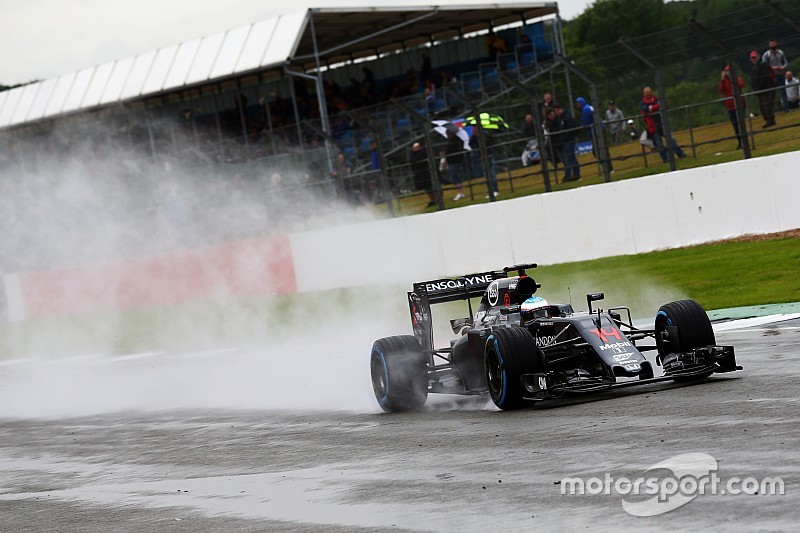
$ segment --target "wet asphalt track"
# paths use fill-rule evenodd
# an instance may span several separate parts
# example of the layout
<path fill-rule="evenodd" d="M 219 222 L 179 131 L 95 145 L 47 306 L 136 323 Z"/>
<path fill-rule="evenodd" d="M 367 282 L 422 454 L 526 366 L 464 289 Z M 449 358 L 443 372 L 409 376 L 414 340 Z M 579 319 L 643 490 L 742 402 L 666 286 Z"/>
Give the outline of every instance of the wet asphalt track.
<path fill-rule="evenodd" d="M 455 405 L 433 399 L 423 414 L 394 415 L 335 412 L 198 410 L 100 416 L 54 420 L 0 420 L 0 531 L 299 531 L 420 530 L 447 531 L 680 528 L 691 530 L 795 530 L 800 510 L 800 398 L 800 319 L 717 333 L 718 343 L 734 344 L 743 372 L 715 377 L 696 385 L 653 384 L 506 414 L 486 405 Z M 620 495 L 562 496 L 558 482 L 565 477 L 641 476 L 647 468 L 676 454 L 703 451 L 719 461 L 719 477 L 782 477 L 786 495 L 704 495 L 664 515 L 642 519 L 623 512 Z"/>

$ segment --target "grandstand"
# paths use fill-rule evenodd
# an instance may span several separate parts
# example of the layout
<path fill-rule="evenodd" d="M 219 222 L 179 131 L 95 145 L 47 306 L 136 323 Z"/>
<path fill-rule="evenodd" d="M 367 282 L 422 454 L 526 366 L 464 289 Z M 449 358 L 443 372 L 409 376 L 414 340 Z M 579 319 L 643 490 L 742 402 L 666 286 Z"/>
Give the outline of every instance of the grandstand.
<path fill-rule="evenodd" d="M 0 207 L 10 220 L 10 230 L 0 240 L 4 259 L 0 270 L 8 272 L 109 259 L 250 237 L 324 224 L 327 205 L 308 201 L 308 191 L 328 198 L 332 190 L 361 188 L 368 177 L 369 145 L 379 136 L 389 165 L 395 152 L 401 155 L 412 137 L 426 131 L 397 101 L 427 115 L 464 109 L 442 89 L 427 103 L 421 90 L 427 76 L 481 102 L 499 91 L 499 72 L 534 72 L 564 48 L 556 2 L 510 2 L 502 4 L 375 8 L 312 8 L 0 92 L 0 162 L 3 190 Z M 337 153 L 344 153 L 354 168 L 346 183 L 334 183 L 329 170 Z M 506 40 L 506 51 L 490 56 L 484 42 L 489 31 Z M 403 181 L 393 179 L 390 195 L 402 193 Z M 370 91 L 356 91 L 368 75 L 374 84 Z M 369 119 L 359 123 L 352 113 Z M 398 176 L 408 174 L 401 164 Z"/>
<path fill-rule="evenodd" d="M 348 156 L 356 157 L 369 142 L 364 135 L 341 127 L 344 121 L 328 119 L 340 110 L 375 104 L 392 97 L 422 95 L 425 55 L 429 58 L 427 74 L 440 84 L 443 74 L 467 94 L 480 94 L 497 81 L 499 68 L 531 67 L 561 51 L 562 43 L 556 2 L 509 2 L 489 5 L 371 8 L 358 9 L 314 8 L 290 14 L 30 84 L 0 93 L 0 140 L 6 148 L 7 165 L 27 166 L 41 148 L 66 149 L 77 139 L 99 143 L 112 139 L 149 154 L 154 162 L 191 165 L 259 160 L 264 168 L 293 167 L 297 160 L 281 164 L 287 153 L 312 147 L 334 138 Z M 389 139 L 409 130 L 409 116 L 384 107 L 370 118 L 381 122 L 380 131 Z M 490 59 L 484 47 L 484 36 L 490 29 L 506 40 L 507 51 Z M 413 106 L 426 113 L 450 105 L 441 93 L 425 105 Z M 366 72 L 370 73 L 371 88 L 358 92 Z"/>

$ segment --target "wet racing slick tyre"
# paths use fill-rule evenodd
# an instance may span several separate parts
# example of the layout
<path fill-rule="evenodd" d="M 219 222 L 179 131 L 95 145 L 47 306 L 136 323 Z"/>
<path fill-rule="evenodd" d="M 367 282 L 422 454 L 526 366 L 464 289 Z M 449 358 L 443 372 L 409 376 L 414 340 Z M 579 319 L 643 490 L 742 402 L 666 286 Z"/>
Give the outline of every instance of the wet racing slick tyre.
<path fill-rule="evenodd" d="M 692 299 L 687 299 L 664 304 L 658 311 L 655 322 L 655 334 L 658 353 L 662 361 L 669 353 L 677 353 L 690 351 L 695 348 L 715 345 L 716 341 L 712 326 L 707 314 L 701 305 Z M 714 371 L 710 371 L 694 376 L 676 376 L 674 381 L 687 381 L 703 379 L 711 375 Z M 674 327 L 671 334 L 668 327 Z M 677 336 L 673 333 L 677 331 Z"/>
<path fill-rule="evenodd" d="M 379 405 L 386 412 L 401 412 L 421 409 L 426 402 L 428 391 L 428 380 L 427 376 L 428 358 L 422 350 L 419 343 L 414 336 L 394 336 L 376 340 L 372 348 L 370 362 L 371 378 L 375 395 Z"/>
<path fill-rule="evenodd" d="M 532 334 L 526 329 L 521 327 L 501 327 L 490 332 L 487 337 L 484 350 L 484 370 L 486 383 L 490 396 L 497 407 L 503 410 L 511 410 L 520 408 L 524 405 L 523 394 L 523 387 L 520 379 L 523 374 L 535 372 L 537 367 L 542 368 L 535 363 L 541 360 L 541 353 Z"/>

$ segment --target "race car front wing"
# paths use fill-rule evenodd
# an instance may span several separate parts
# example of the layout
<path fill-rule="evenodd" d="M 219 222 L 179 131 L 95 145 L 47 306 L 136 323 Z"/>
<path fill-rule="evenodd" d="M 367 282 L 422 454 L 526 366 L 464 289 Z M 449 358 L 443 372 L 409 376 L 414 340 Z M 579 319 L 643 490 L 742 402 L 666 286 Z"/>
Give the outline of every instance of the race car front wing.
<path fill-rule="evenodd" d="M 610 381 L 608 377 L 598 378 L 590 378 L 571 380 L 565 383 L 562 376 L 558 376 L 553 372 L 525 374 L 520 377 L 524 392 L 524 398 L 530 400 L 539 400 L 577 393 L 595 392 L 615 388 L 621 388 L 683 378 L 691 379 L 710 373 L 727 373 L 743 369 L 737 365 L 733 346 L 707 346 L 696 348 L 690 351 L 666 354 L 660 362 L 665 375 L 658 377 L 620 382 Z"/>

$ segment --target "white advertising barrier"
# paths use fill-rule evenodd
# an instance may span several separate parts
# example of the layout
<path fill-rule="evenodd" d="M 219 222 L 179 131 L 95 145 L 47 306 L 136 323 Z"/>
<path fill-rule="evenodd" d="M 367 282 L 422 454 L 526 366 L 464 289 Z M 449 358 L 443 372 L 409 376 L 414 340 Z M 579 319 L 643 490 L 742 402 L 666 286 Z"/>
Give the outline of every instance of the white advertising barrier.
<path fill-rule="evenodd" d="M 748 234 L 768 233 L 800 228 L 800 151 L 640 178 L 414 216 L 298 233 L 289 236 L 299 292 L 385 283 L 403 283 L 493 269 L 524 262 L 551 264 L 638 253 L 696 244 Z"/>

